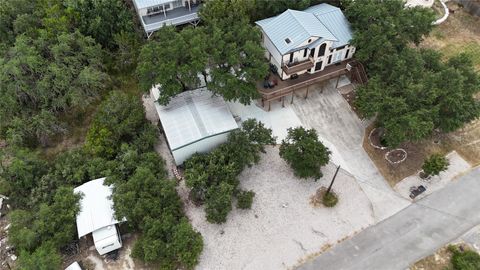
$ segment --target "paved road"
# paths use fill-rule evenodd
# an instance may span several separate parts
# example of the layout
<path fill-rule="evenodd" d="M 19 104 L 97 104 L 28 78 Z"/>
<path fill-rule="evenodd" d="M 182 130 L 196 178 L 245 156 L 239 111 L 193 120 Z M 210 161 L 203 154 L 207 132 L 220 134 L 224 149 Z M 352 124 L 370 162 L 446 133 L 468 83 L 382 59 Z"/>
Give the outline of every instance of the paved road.
<path fill-rule="evenodd" d="M 476 225 L 480 223 L 480 168 L 478 168 L 463 176 L 457 181 L 449 184 L 445 188 L 422 199 L 382 222 L 363 231 L 351 239 L 341 243 L 322 255 L 300 267 L 301 270 L 319 270 L 323 269 L 334 270 L 386 270 L 405 269 L 418 260 L 431 254 L 440 247 L 456 239 Z"/>

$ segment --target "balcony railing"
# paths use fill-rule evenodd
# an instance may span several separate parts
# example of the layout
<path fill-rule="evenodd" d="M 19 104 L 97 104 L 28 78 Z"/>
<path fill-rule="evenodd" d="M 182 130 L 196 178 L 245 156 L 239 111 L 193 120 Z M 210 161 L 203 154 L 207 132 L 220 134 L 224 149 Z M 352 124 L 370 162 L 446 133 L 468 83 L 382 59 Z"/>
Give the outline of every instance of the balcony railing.
<path fill-rule="evenodd" d="M 198 12 L 200 4 L 195 6 L 192 6 L 190 11 L 187 7 L 179 7 L 172 10 L 166 11 L 166 13 L 161 12 L 157 14 L 149 16 L 143 16 L 142 20 L 146 33 L 150 32 L 155 31 L 159 29 L 165 25 L 178 25 L 185 24 L 190 22 L 199 21 Z"/>
<path fill-rule="evenodd" d="M 290 63 L 287 64 L 282 67 L 283 71 L 289 76 L 295 73 L 299 73 L 298 72 L 310 69 L 313 67 L 314 67 L 314 59 L 311 57 L 310 57 L 306 60 L 298 62 Z"/>

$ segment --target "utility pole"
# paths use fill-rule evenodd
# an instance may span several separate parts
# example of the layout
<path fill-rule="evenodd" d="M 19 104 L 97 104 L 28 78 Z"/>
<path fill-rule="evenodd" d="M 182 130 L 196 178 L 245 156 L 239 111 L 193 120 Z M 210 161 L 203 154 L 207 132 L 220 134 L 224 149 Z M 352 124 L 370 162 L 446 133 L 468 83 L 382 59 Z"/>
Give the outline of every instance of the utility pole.
<path fill-rule="evenodd" d="M 337 168 L 335 173 L 329 186 L 325 194 L 325 195 L 329 194 L 330 191 L 334 182 L 338 172 L 340 168 L 340 164 Z"/>

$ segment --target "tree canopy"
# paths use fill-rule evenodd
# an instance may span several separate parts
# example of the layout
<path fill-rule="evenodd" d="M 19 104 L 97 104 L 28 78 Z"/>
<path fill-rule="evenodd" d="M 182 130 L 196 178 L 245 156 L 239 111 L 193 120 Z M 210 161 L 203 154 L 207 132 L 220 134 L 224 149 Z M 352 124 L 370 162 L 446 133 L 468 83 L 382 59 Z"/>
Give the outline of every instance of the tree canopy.
<path fill-rule="evenodd" d="M 207 221 L 214 223 L 221 223 L 225 222 L 228 214 L 232 208 L 232 199 L 235 194 L 243 194 L 238 188 L 239 182 L 237 176 L 242 172 L 244 168 L 258 162 L 260 158 L 259 153 L 264 151 L 264 145 L 275 144 L 275 139 L 272 135 L 272 130 L 264 127 L 263 123 L 250 119 L 242 123 L 242 129 L 233 131 L 229 134 L 228 141 L 207 154 L 196 154 L 184 162 L 185 170 L 185 177 L 186 185 L 191 189 L 190 194 L 192 199 L 199 204 L 206 203 L 206 215 Z"/>
<path fill-rule="evenodd" d="M 259 30 L 251 24 L 248 15 L 248 1 L 227 1 L 211 0 L 202 7 L 199 15 L 205 26 L 193 28 L 188 27 L 178 32 L 174 28 L 164 27 L 155 34 L 153 40 L 144 45 L 140 53 L 137 71 L 140 85 L 143 90 L 148 92 L 152 86 L 157 85 L 161 87 L 159 102 L 166 105 L 170 98 L 185 90 L 197 88 L 202 84 L 199 75 L 203 75 L 204 80 L 209 90 L 224 97 L 227 101 L 238 101 L 244 104 L 248 104 L 257 97 L 256 82 L 268 74 L 268 65 L 264 57 L 264 50 L 261 46 L 261 36 Z"/>
<path fill-rule="evenodd" d="M 282 142 L 279 153 L 282 158 L 292 167 L 296 176 L 303 178 L 314 177 L 316 180 L 322 177 L 321 166 L 328 164 L 330 152 L 328 148 L 323 145 L 321 141 L 319 141 L 317 133 L 314 129 L 307 130 L 301 126 L 297 128 L 289 128 L 287 136 Z"/>
<path fill-rule="evenodd" d="M 431 10 L 418 7 L 412 8 L 404 8 L 404 2 L 400 0 L 378 2 L 373 0 L 346 2 L 346 13 L 355 31 L 352 43 L 357 47 L 356 58 L 366 63 L 370 78 L 368 84 L 358 89 L 356 105 L 365 117 L 376 117 L 378 125 L 385 128 L 385 142 L 392 147 L 406 141 L 416 141 L 426 138 L 436 129 L 445 132 L 453 131 L 476 118 L 480 115 L 479 102 L 472 96 L 480 90 L 480 80 L 473 67 L 471 60 L 464 53 L 443 62 L 440 54 L 432 50 L 416 48 L 424 36 L 430 32 L 434 18 Z"/>

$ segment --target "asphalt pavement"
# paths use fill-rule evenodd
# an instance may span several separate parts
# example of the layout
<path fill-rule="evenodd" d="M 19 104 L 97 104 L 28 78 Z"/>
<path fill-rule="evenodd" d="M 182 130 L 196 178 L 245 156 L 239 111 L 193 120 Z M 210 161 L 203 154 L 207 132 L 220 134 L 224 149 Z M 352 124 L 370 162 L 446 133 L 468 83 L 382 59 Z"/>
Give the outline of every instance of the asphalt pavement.
<path fill-rule="evenodd" d="M 342 242 L 313 260 L 306 263 L 298 268 L 302 270 L 395 270 L 404 270 L 420 259 L 432 254 L 439 248 L 458 238 L 480 223 L 480 168 L 476 168 L 438 191 L 414 203 L 392 216 L 375 225 L 370 227 L 348 240 Z"/>

